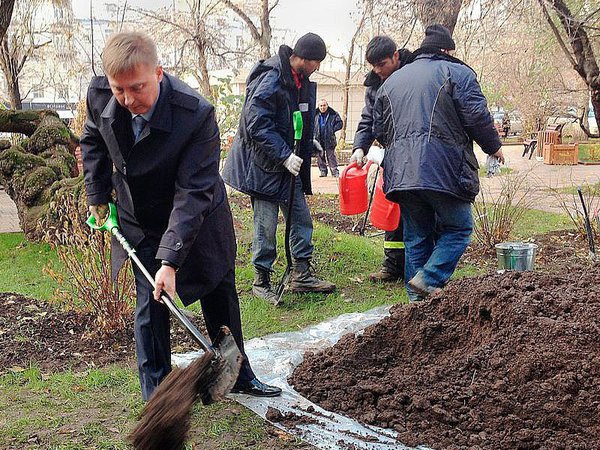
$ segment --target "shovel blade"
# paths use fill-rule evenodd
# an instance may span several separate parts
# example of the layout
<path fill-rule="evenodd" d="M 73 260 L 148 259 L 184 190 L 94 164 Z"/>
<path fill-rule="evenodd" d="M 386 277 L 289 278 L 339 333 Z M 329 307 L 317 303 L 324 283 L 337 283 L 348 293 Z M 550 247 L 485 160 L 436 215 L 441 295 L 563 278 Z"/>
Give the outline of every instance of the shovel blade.
<path fill-rule="evenodd" d="M 237 380 L 243 359 L 243 357 L 230 331 L 226 326 L 222 326 L 219 334 L 213 343 L 215 354 L 210 369 L 213 375 L 206 378 L 211 381 L 207 387 L 202 390 L 201 396 L 203 404 L 208 404 L 223 400 L 226 395 L 230 392 Z"/>

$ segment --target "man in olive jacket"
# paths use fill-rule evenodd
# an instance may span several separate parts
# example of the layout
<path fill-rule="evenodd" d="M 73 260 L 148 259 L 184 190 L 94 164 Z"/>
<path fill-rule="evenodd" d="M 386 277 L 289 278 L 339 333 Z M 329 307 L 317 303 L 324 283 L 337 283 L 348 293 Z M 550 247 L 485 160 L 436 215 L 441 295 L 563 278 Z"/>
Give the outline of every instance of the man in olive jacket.
<path fill-rule="evenodd" d="M 309 77 L 318 67 L 326 55 L 325 43 L 317 34 L 309 33 L 299 38 L 293 49 L 286 45 L 281 46 L 277 55 L 256 64 L 248 76 L 245 101 L 238 130 L 223 169 L 223 178 L 226 183 L 236 189 L 251 196 L 254 218 L 254 230 L 252 264 L 256 267 L 252 293 L 274 304 L 278 304 L 278 298 L 272 287 L 270 277 L 276 256 L 276 233 L 278 212 L 280 207 L 285 214 L 288 209 L 290 178 L 295 176 L 295 196 L 292 201 L 292 218 L 290 238 L 293 266 L 289 288 L 293 292 L 317 292 L 328 293 L 335 290 L 335 284 L 316 278 L 311 269 L 313 224 L 304 194 L 311 194 L 310 161 L 313 150 L 313 134 L 316 93 L 316 83 L 310 82 Z M 299 144 L 299 155 L 294 154 L 294 133 L 292 117 L 295 111 L 301 111 L 303 120 L 303 134 Z"/>
<path fill-rule="evenodd" d="M 134 266 L 136 287 L 135 336 L 139 375 L 143 398 L 148 400 L 158 385 L 171 370 L 169 311 L 158 299 L 163 289 L 173 297 L 176 291 L 186 306 L 200 299 L 209 336 L 214 340 L 222 324 L 229 327 L 241 352 L 245 357 L 234 267 L 236 248 L 232 218 L 223 183 L 218 173 L 220 141 L 213 107 L 186 84 L 164 72 L 158 62 L 156 46 L 149 37 L 141 33 L 114 33 L 108 41 L 101 57 L 106 76 L 92 78 L 87 97 L 87 118 L 81 141 L 85 183 L 90 211 L 99 223 L 105 220 L 108 202 L 115 190 L 120 227 L 124 236 L 137 250 L 137 255 L 149 272 L 155 276 L 156 290 Z M 277 396 L 281 391 L 258 381 L 245 358 L 234 390 L 260 396 Z M 112 249 L 113 274 L 118 271 L 128 256 L 114 239 Z"/>

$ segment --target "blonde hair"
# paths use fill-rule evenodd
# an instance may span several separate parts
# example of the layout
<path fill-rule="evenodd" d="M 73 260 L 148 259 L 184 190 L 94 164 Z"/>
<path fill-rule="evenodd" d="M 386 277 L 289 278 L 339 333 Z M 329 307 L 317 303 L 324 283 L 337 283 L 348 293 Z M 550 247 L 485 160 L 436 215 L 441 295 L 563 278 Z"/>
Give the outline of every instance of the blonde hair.
<path fill-rule="evenodd" d="M 157 48 L 153 40 L 146 34 L 139 32 L 119 32 L 111 35 L 107 41 L 101 57 L 104 71 L 107 75 L 114 76 L 118 75 L 133 69 L 139 65 L 144 64 L 155 68 L 158 64 Z"/>

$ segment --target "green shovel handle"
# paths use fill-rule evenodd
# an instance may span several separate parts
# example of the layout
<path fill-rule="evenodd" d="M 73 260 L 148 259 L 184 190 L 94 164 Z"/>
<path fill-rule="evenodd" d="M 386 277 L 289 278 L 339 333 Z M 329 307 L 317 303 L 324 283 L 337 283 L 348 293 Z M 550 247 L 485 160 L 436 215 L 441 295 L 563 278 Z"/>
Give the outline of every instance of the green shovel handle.
<path fill-rule="evenodd" d="M 117 208 L 114 203 L 108 203 L 109 213 L 107 218 L 102 225 L 97 225 L 96 218 L 91 214 L 85 222 L 94 230 L 103 231 L 108 231 L 110 234 L 114 228 L 118 228 Z"/>
<path fill-rule="evenodd" d="M 294 137 L 295 141 L 300 141 L 302 137 L 303 131 L 303 122 L 302 115 L 300 111 L 294 111 L 293 113 L 293 117 Z"/>

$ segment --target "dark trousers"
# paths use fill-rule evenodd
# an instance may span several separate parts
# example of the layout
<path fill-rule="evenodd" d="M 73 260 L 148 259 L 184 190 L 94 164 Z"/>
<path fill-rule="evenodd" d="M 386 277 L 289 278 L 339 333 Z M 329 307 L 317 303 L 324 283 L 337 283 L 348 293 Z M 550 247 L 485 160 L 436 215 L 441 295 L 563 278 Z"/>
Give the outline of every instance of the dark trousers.
<path fill-rule="evenodd" d="M 400 222 L 396 230 L 385 232 L 384 245 L 384 259 L 382 265 L 387 272 L 403 277 L 405 268 L 405 251 L 402 220 Z"/>
<path fill-rule="evenodd" d="M 331 148 L 319 153 L 317 156 L 317 164 L 321 173 L 326 175 L 329 167 L 330 171 L 333 176 L 339 176 L 338 163 L 335 148 Z"/>
<path fill-rule="evenodd" d="M 171 370 L 171 356 L 169 318 L 169 311 L 167 307 L 153 298 L 153 289 L 140 270 L 134 265 L 134 271 L 137 296 L 134 329 L 139 376 L 143 398 L 147 401 L 157 386 Z M 232 269 L 224 278 L 214 290 L 200 299 L 206 326 L 210 339 L 214 341 L 222 325 L 228 326 L 232 333 L 233 337 L 244 357 L 238 381 L 248 381 L 255 377 L 244 351 L 239 302 L 235 285 L 235 274 Z M 155 257 L 157 250 L 157 246 L 144 240 L 136 249 L 137 256 L 152 275 L 156 273 L 160 267 L 160 262 Z"/>

